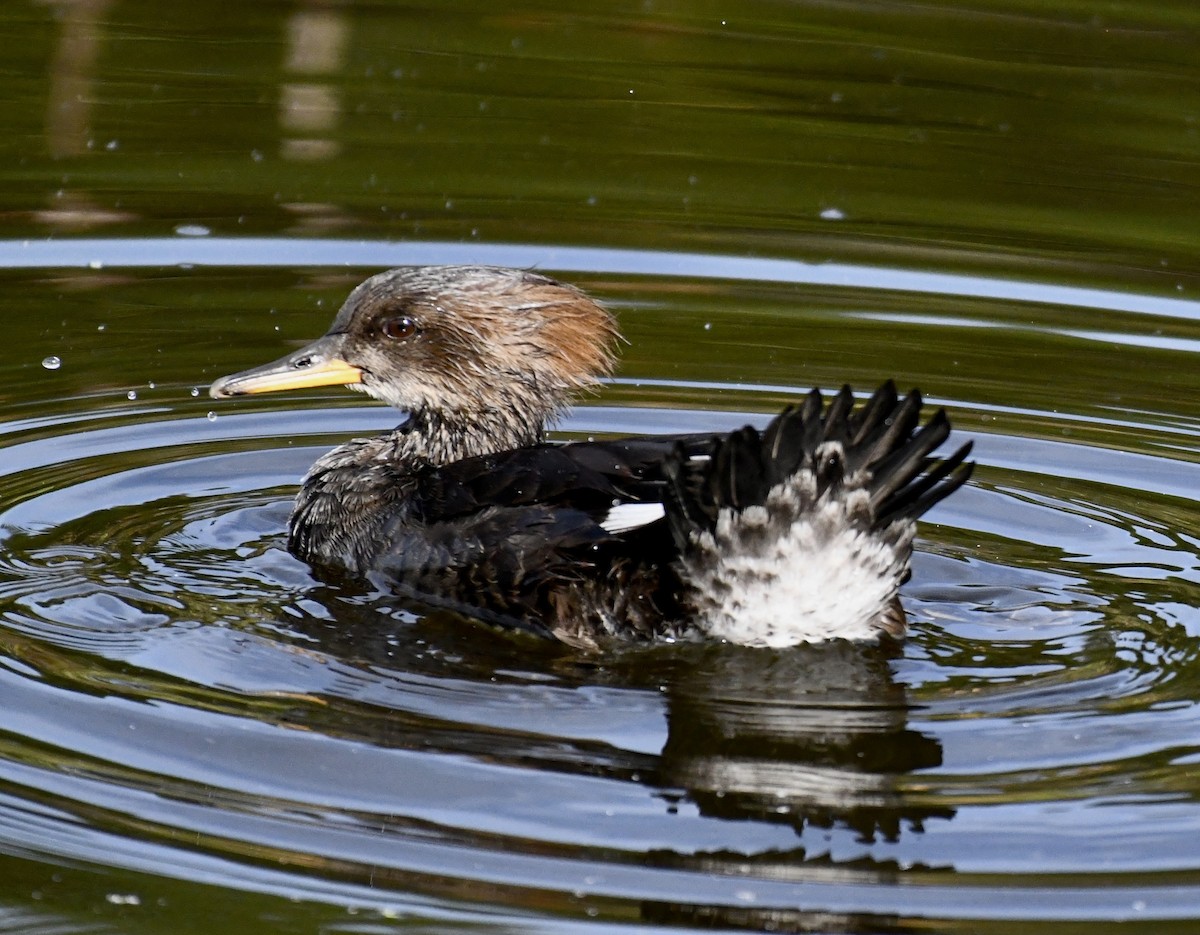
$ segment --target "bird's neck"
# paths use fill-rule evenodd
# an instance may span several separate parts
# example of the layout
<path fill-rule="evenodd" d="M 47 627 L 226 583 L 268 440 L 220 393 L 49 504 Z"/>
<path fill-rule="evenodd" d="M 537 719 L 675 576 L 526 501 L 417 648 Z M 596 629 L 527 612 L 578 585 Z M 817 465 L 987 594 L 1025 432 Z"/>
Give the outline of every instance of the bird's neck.
<path fill-rule="evenodd" d="M 542 441 L 549 412 L 518 411 L 506 406 L 465 414 L 428 410 L 413 411 L 405 422 L 394 431 L 393 440 L 398 459 L 438 466 L 471 457 L 537 444 Z"/>
<path fill-rule="evenodd" d="M 396 430 L 377 436 L 352 440 L 328 452 L 314 463 L 298 493 L 289 528 L 289 550 L 313 564 L 340 566 L 357 572 L 369 569 L 378 550 L 388 545 L 381 532 L 391 522 L 406 523 L 418 474 L 424 470 L 472 457 L 540 443 L 543 431 L 545 415 L 531 416 L 527 409 L 519 420 L 510 409 L 489 414 L 476 412 L 465 418 L 423 410 L 414 411 Z"/>

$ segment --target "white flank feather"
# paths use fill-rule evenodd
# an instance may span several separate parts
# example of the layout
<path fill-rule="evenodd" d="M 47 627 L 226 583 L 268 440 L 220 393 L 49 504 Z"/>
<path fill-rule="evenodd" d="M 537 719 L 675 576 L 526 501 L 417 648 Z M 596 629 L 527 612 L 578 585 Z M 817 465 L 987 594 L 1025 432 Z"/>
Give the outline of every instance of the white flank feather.
<path fill-rule="evenodd" d="M 770 490 L 765 506 L 753 506 L 740 511 L 721 509 L 715 529 L 692 535 L 692 550 L 680 564 L 693 591 L 697 626 L 710 636 L 745 645 L 779 647 L 834 639 L 867 640 L 880 636 L 879 617 L 885 613 L 907 571 L 915 522 L 897 523 L 882 532 L 865 529 L 869 507 L 867 491 L 847 489 L 815 501 L 812 475 L 802 471 Z"/>

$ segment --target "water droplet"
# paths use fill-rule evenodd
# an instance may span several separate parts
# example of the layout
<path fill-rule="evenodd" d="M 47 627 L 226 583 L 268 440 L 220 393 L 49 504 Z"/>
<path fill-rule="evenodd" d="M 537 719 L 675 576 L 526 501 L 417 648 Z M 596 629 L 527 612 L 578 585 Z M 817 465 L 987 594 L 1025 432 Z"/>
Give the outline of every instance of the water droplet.
<path fill-rule="evenodd" d="M 825 209 L 820 212 L 820 218 L 828 220 L 841 220 L 845 218 L 845 213 L 841 210 L 835 207 L 831 207 Z"/>
<path fill-rule="evenodd" d="M 217 418 L 217 414 L 213 411 L 209 410 L 206 415 L 207 420 L 211 422 L 215 422 Z"/>
<path fill-rule="evenodd" d="M 189 394 L 193 397 L 198 397 L 200 393 L 199 387 L 192 387 Z"/>
<path fill-rule="evenodd" d="M 137 392 L 134 390 L 129 390 L 126 395 L 127 399 L 132 401 L 137 399 Z"/>
<path fill-rule="evenodd" d="M 52 354 L 42 360 L 42 365 L 45 369 L 53 371 L 59 369 L 62 364 L 61 358 Z"/>

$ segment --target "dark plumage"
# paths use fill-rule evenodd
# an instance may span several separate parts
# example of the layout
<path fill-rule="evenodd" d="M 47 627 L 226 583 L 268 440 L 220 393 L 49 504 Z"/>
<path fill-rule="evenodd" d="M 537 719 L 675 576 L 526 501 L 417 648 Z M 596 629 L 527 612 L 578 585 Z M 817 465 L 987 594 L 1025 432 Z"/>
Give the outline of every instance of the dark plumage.
<path fill-rule="evenodd" d="M 943 410 L 920 427 L 921 396 L 915 390 L 901 400 L 890 381 L 858 410 L 847 387 L 826 405 L 818 391 L 780 413 L 762 433 L 748 427 L 730 434 L 641 438 L 553 445 L 542 442 L 545 425 L 563 410 L 573 391 L 593 384 L 611 368 L 617 331 L 610 314 L 576 288 L 531 272 L 485 267 L 429 267 L 395 269 L 370 278 L 352 292 L 324 338 L 269 365 L 218 380 L 210 390 L 214 398 L 341 382 L 410 413 L 393 433 L 348 442 L 318 459 L 304 480 L 289 527 L 289 549 L 314 565 L 346 570 L 431 605 L 450 607 L 490 621 L 593 647 L 615 637 L 644 639 L 699 634 L 755 645 L 784 645 L 843 636 L 864 639 L 905 632 L 896 590 L 907 577 L 916 518 L 969 479 L 968 443 L 942 461 L 931 457 L 951 431 Z"/>

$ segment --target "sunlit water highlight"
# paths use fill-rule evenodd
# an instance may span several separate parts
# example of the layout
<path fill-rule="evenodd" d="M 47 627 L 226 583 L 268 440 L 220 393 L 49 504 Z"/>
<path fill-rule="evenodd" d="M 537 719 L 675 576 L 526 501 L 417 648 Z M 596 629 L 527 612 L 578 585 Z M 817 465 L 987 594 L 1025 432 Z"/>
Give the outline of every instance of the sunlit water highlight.
<path fill-rule="evenodd" d="M 761 282 L 796 283 L 821 287 L 906 291 L 927 295 L 957 296 L 1167 316 L 1193 320 L 1200 319 L 1200 302 L 1184 298 L 1162 297 L 1036 282 L 828 262 L 810 263 L 784 259 L 601 248 L 507 244 L 461 244 L 407 240 L 403 243 L 327 239 L 219 238 L 95 239 L 0 241 L 0 268 L 20 269 L 71 268 L 103 269 L 177 266 L 288 267 L 311 266 L 369 268 L 434 264 L 480 264 L 559 271 Z"/>

